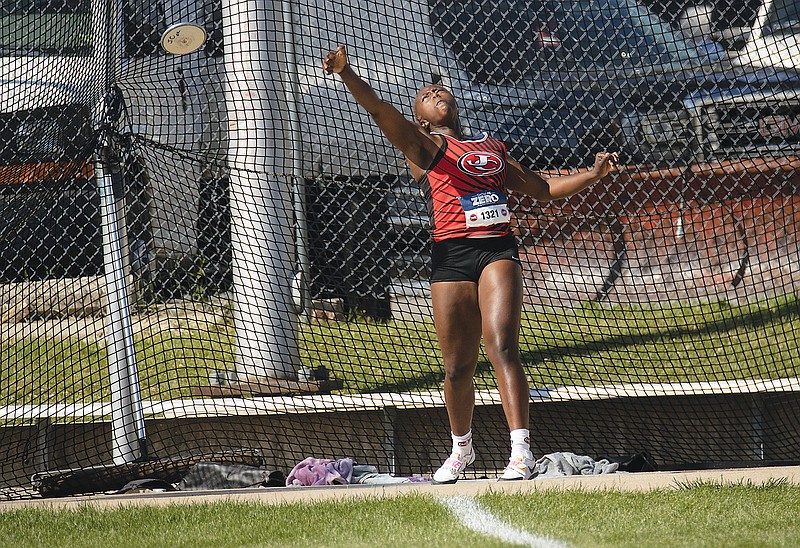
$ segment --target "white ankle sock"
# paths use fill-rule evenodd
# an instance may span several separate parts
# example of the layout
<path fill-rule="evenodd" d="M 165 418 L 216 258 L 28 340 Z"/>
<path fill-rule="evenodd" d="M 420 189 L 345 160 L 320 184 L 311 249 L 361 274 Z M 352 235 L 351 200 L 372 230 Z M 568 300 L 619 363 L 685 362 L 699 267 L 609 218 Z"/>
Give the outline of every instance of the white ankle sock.
<path fill-rule="evenodd" d="M 510 435 L 511 443 L 511 452 L 512 456 L 523 455 L 529 458 L 531 454 L 530 449 L 530 434 L 528 429 L 516 429 L 511 431 Z"/>
<path fill-rule="evenodd" d="M 462 436 L 458 436 L 451 433 L 451 435 L 453 442 L 453 447 L 452 452 L 464 455 L 469 453 L 473 451 L 472 444 L 472 434 L 471 430 Z"/>

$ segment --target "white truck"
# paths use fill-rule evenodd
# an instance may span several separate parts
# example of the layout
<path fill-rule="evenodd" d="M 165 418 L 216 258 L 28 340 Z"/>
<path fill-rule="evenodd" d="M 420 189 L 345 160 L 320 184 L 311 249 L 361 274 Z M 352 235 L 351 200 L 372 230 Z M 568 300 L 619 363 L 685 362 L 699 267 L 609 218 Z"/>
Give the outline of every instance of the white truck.
<path fill-rule="evenodd" d="M 0 218 L 0 280 L 5 281 L 43 277 L 52 272 L 79 277 L 101 261 L 99 242 L 96 237 L 97 213 L 96 190 L 91 182 L 92 125 L 91 108 L 98 101 L 104 75 L 95 68 L 108 66 L 105 49 L 98 46 L 99 36 L 93 31 L 104 24 L 108 12 L 101 6 L 94 7 L 88 0 L 67 0 L 55 3 L 37 0 L 28 2 L 3 2 L 0 14 Z"/>
<path fill-rule="evenodd" d="M 216 16 L 219 29 L 219 7 L 210 2 L 106 0 L 35 0 L 28 2 L 3 2 L 0 17 L 0 208 L 3 230 L 0 240 L 0 280 L 13 281 L 36 278 L 90 276 L 103 269 L 97 187 L 92 178 L 92 163 L 100 121 L 98 107 L 110 86 L 119 88 L 128 104 L 118 125 L 122 135 L 117 145 L 122 158 L 128 209 L 129 245 L 134 273 L 146 272 L 157 263 L 187 266 L 186 261 L 195 262 L 204 227 L 211 225 L 217 212 L 200 207 L 200 198 L 220 177 L 209 163 L 222 166 L 220 129 L 224 123 L 224 102 L 208 97 L 219 89 L 223 71 L 218 70 L 219 54 L 205 51 L 183 56 L 167 56 L 157 45 L 167 21 L 188 21 L 204 25 Z M 207 203 L 224 205 L 217 195 Z"/>
<path fill-rule="evenodd" d="M 743 47 L 731 55 L 733 62 L 742 65 L 752 65 L 766 67 L 777 67 L 800 70 L 800 4 L 795 0 L 765 0 L 759 10 L 753 26 L 749 29 L 736 29 L 728 32 L 739 35 L 739 42 L 743 42 Z"/>

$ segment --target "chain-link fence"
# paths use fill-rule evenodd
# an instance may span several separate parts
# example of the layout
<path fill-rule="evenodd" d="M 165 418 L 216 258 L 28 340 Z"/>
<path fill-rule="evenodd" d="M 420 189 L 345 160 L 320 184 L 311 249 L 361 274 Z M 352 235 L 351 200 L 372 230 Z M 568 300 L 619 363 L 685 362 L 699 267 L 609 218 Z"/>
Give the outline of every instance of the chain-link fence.
<path fill-rule="evenodd" d="M 0 444 L 6 497 L 39 495 L 109 490 L 139 475 L 173 480 L 200 459 L 243 462 L 286 471 L 306 457 L 351 457 L 397 476 L 431 473 L 445 455 L 449 441 L 442 391 L 442 367 L 430 308 L 428 204 L 400 157 L 336 77 L 323 74 L 320 61 L 328 51 L 346 43 L 351 63 L 381 97 L 413 119 L 412 98 L 426 84 L 441 84 L 455 93 L 465 136 L 487 131 L 507 144 L 510 156 L 547 176 L 585 170 L 598 150 L 618 150 L 623 168 L 571 199 L 546 203 L 511 194 L 525 284 L 521 353 L 531 390 L 533 452 L 565 450 L 601 457 L 642 454 L 659 467 L 798 461 L 800 446 L 796 413 L 800 264 L 800 86 L 797 5 L 791 0 L 720 0 L 702 5 L 688 0 L 370 1 L 104 0 L 8 0 L 0 13 L 0 258 Z M 505 464 L 507 432 L 492 368 L 482 353 L 476 373 L 475 438 L 483 449 L 470 477 L 493 473 Z"/>

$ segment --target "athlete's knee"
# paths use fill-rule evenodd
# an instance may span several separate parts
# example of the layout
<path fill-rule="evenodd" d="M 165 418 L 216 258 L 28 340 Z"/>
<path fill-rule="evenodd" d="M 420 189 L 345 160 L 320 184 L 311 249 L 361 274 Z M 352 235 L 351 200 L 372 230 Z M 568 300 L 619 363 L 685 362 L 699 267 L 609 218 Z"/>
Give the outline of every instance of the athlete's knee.
<path fill-rule="evenodd" d="M 451 383 L 470 382 L 474 374 L 476 364 L 460 362 L 451 362 L 445 361 L 444 366 L 444 371 L 446 379 Z"/>
<path fill-rule="evenodd" d="M 514 367 L 520 364 L 518 343 L 501 338 L 497 340 L 485 340 L 485 349 L 487 357 L 494 367 Z"/>

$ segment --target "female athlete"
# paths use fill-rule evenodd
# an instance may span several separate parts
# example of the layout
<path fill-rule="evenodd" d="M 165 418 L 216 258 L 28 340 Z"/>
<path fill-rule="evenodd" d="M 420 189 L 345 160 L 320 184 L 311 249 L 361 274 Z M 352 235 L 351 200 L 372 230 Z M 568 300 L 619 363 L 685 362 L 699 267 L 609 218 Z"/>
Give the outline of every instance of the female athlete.
<path fill-rule="evenodd" d="M 444 392 L 453 443 L 450 455 L 432 477 L 435 484 L 455 483 L 466 467 L 476 460 L 471 431 L 475 399 L 473 383 L 482 336 L 487 356 L 493 366 L 510 435 L 510 460 L 499 480 L 530 479 L 534 463 L 529 436 L 529 387 L 519 356 L 519 338 L 523 292 L 522 272 L 516 239 L 511 230 L 506 190 L 524 193 L 540 201 L 564 198 L 583 190 L 616 168 L 617 153 L 598 152 L 592 170 L 548 179 L 528 169 L 506 154 L 505 144 L 484 133 L 472 137 L 462 134 L 456 100 L 447 89 L 439 85 L 427 85 L 417 93 L 414 104 L 415 123 L 407 119 L 395 107 L 381 100 L 375 92 L 349 65 L 344 45 L 324 56 L 323 71 L 338 74 L 353 97 L 370 115 L 388 140 L 403 154 L 412 175 L 423 189 L 431 212 L 433 243 L 430 283 L 435 327 L 444 365 Z"/>

